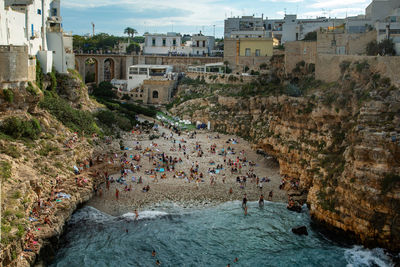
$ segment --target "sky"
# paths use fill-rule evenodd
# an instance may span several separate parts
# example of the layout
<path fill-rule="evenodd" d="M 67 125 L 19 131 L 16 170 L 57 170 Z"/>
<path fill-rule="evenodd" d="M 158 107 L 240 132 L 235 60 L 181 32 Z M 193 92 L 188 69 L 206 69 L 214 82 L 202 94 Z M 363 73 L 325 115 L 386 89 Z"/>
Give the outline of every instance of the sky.
<path fill-rule="evenodd" d="M 241 0 L 113 0 L 61 0 L 61 12 L 64 30 L 76 34 L 86 34 L 92 32 L 91 21 L 95 24 L 96 34 L 101 32 L 123 37 L 126 26 L 136 29 L 141 36 L 144 32 L 156 33 L 177 32 L 184 34 L 190 34 L 202 32 L 207 35 L 214 35 L 214 27 L 216 37 L 222 37 L 224 29 L 224 19 L 233 16 L 254 15 L 277 19 L 283 18 L 284 14 L 298 14 L 299 18 L 333 17 L 342 18 L 355 15 L 365 14 L 365 9 L 373 0 Z"/>

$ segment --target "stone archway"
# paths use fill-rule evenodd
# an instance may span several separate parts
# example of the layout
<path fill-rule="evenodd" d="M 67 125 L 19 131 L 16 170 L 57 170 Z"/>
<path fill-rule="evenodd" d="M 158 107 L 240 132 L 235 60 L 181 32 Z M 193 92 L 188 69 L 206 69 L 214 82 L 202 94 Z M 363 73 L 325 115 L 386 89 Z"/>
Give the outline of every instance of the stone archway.
<path fill-rule="evenodd" d="M 93 58 L 86 58 L 84 67 L 85 66 L 84 70 L 85 76 L 85 83 L 98 83 L 98 77 L 99 77 L 98 73 L 98 69 L 99 65 L 97 59 Z"/>
<path fill-rule="evenodd" d="M 103 69 L 104 75 L 104 81 L 110 81 L 115 78 L 115 63 L 114 59 L 110 58 L 108 58 L 104 60 L 104 71 Z"/>

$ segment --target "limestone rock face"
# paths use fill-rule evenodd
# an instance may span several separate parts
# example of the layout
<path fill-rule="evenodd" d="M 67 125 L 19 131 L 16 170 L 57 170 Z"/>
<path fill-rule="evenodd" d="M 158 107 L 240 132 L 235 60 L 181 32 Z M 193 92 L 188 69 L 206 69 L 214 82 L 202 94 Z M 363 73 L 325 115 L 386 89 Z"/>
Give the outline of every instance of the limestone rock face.
<path fill-rule="evenodd" d="M 304 193 L 310 208 L 310 213 L 313 219 L 334 229 L 349 233 L 362 243 L 369 246 L 380 246 L 396 251 L 400 251 L 400 125 L 399 90 L 392 90 L 386 95 L 362 102 L 352 93 L 344 96 L 339 93 L 333 104 L 327 103 L 327 96 L 320 92 L 315 92 L 313 97 L 266 96 L 254 97 L 240 97 L 214 96 L 183 103 L 171 110 L 175 115 L 184 116 L 194 121 L 210 122 L 214 130 L 225 133 L 234 134 L 253 141 L 255 149 L 260 149 L 279 160 L 281 176 L 299 182 L 299 191 Z M 208 101 L 207 108 L 198 108 L 200 101 L 204 107 L 204 101 Z"/>

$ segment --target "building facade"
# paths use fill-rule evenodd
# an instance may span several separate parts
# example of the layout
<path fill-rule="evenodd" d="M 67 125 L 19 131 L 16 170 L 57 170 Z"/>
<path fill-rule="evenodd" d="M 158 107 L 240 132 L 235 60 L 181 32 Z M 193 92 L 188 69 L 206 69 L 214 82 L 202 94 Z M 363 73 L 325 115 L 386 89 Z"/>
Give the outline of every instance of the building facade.
<path fill-rule="evenodd" d="M 180 49 L 182 41 L 181 40 L 181 34 L 171 32 L 166 34 L 145 34 L 145 44 L 143 53 L 146 55 L 168 55 L 171 53 L 181 53 Z"/>
<path fill-rule="evenodd" d="M 134 101 L 137 101 L 146 104 L 166 104 L 170 101 L 172 92 L 177 81 L 177 76 L 172 72 L 174 67 L 166 65 L 134 65 L 128 68 L 128 82 L 127 89 Z"/>
<path fill-rule="evenodd" d="M 45 74 L 52 71 L 53 66 L 59 73 L 66 73 L 68 68 L 74 68 L 74 58 L 72 50 L 72 37 L 64 34 L 61 27 L 62 21 L 60 13 L 60 0 L 5 0 L 0 5 L 0 45 L 7 46 L 28 46 L 27 52 L 30 58 L 38 59 Z"/>
<path fill-rule="evenodd" d="M 250 68 L 257 68 L 260 64 L 267 63 L 273 55 L 273 38 L 262 38 L 225 38 L 225 42 L 224 61 L 227 61 L 229 63 L 229 67 L 238 72 L 242 71 L 246 66 Z"/>

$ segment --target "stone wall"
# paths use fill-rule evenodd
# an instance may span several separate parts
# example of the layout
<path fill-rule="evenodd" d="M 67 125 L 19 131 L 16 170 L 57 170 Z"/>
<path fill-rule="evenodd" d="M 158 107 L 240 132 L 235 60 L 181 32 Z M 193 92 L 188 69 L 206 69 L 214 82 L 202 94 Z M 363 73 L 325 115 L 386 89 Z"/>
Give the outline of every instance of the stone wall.
<path fill-rule="evenodd" d="M 29 61 L 28 52 L 28 46 L 0 46 L 0 83 L 10 83 L 15 82 L 28 81 L 28 75 L 29 71 L 28 66 Z"/>
<path fill-rule="evenodd" d="M 374 30 L 369 32 L 363 33 L 356 33 L 352 34 L 344 33 L 318 32 L 317 40 L 317 50 L 319 54 L 335 54 L 358 55 L 366 55 L 366 47 L 369 42 L 376 40 L 377 32 Z"/>
<path fill-rule="evenodd" d="M 286 74 L 290 74 L 295 67 L 297 63 L 303 61 L 307 64 L 316 64 L 317 46 L 317 42 L 313 41 L 297 41 L 293 42 L 285 42 L 285 66 Z"/>
<path fill-rule="evenodd" d="M 188 72 L 184 74 L 188 77 L 192 79 L 197 79 L 204 80 L 208 84 L 245 84 L 250 83 L 253 81 L 257 80 L 258 76 L 247 76 L 232 74 L 207 73 Z"/>
<path fill-rule="evenodd" d="M 340 67 L 341 63 L 345 61 L 352 62 L 367 62 L 373 72 L 379 72 L 382 77 L 390 78 L 393 84 L 400 87 L 400 77 L 399 73 L 400 65 L 400 57 L 392 56 L 385 57 L 377 56 L 367 56 L 345 55 L 318 54 L 317 57 L 316 70 L 315 77 L 317 80 L 321 80 L 325 82 L 334 82 L 340 79 L 342 75 Z"/>
<path fill-rule="evenodd" d="M 212 63 L 223 62 L 223 57 L 185 57 L 167 56 L 137 55 L 131 56 L 133 55 L 93 54 L 94 55 L 86 54 L 75 54 L 76 63 L 76 67 L 84 81 L 87 71 L 85 64 L 85 60 L 92 58 L 96 60 L 97 64 L 96 73 L 97 83 L 104 81 L 104 60 L 111 59 L 114 63 L 114 78 L 119 79 L 127 79 L 126 75 L 129 67 L 133 65 L 141 64 L 160 65 L 170 65 L 174 67 L 174 71 L 179 72 L 185 72 L 188 66 L 193 65 L 202 65 Z"/>

